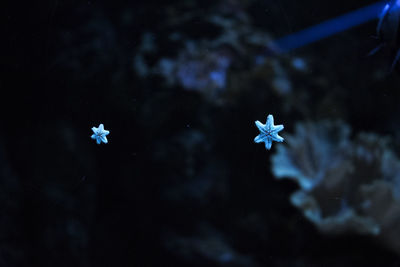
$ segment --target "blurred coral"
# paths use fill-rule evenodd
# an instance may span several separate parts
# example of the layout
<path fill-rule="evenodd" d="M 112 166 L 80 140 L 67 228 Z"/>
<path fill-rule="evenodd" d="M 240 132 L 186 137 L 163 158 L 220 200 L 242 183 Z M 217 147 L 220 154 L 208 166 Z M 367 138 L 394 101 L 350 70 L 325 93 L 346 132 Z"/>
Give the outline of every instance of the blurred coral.
<path fill-rule="evenodd" d="M 213 266 L 233 266 L 237 267 L 244 266 L 248 266 L 255 267 L 260 265 L 251 257 L 237 252 L 229 243 L 221 232 L 206 223 L 199 223 L 197 227 L 196 235 L 188 237 L 184 237 L 173 234 L 168 235 L 164 237 L 165 246 L 173 253 L 181 256 L 189 262 L 191 262 L 195 259 L 202 259 Z"/>
<path fill-rule="evenodd" d="M 228 54 L 223 51 L 216 51 L 209 53 L 205 51 L 202 51 L 202 48 L 197 48 L 195 44 L 189 43 L 186 50 L 182 52 L 177 60 L 165 59 L 161 59 L 157 68 L 157 71 L 165 77 L 170 84 L 174 84 L 176 83 L 188 90 L 193 90 L 198 91 L 205 90 L 212 94 L 224 89 L 226 85 L 226 73 L 231 61 L 229 54 Z"/>
<path fill-rule="evenodd" d="M 295 180 L 301 188 L 290 196 L 291 203 L 303 212 L 304 216 L 317 226 L 322 232 L 330 234 L 349 233 L 367 234 L 378 237 L 379 241 L 396 252 L 400 254 L 400 227 L 397 222 L 400 215 L 399 185 L 400 181 L 400 161 L 388 146 L 390 140 L 374 134 L 359 133 L 353 142 L 349 137 L 350 127 L 342 122 L 323 121 L 318 123 L 297 123 L 294 135 L 286 136 L 288 146 L 279 146 L 277 151 L 272 160 L 272 170 L 276 178 L 289 178 Z"/>
<path fill-rule="evenodd" d="M 223 6 L 223 12 L 217 7 L 206 16 L 195 10 L 188 12 L 185 17 L 177 18 L 167 12 L 168 18 L 165 27 L 164 35 L 155 38 L 153 34 L 147 32 L 142 35 L 141 42 L 134 57 L 134 69 L 137 75 L 143 78 L 149 75 L 157 75 L 162 77 L 169 86 L 180 86 L 186 90 L 199 92 L 208 98 L 219 101 L 222 95 L 231 84 L 231 72 L 245 69 L 252 71 L 262 63 L 255 60 L 257 56 L 264 61 L 265 57 L 260 55 L 265 48 L 265 44 L 271 41 L 270 36 L 262 31 L 254 29 L 248 16 L 240 10 L 239 5 L 233 5 L 234 1 Z M 183 27 L 175 27 L 182 24 L 194 26 L 200 24 L 207 25 L 207 33 L 201 38 L 193 34 L 193 29 L 189 32 Z M 286 92 L 290 90 L 287 78 L 281 69 L 277 86 Z M 163 47 L 171 47 L 167 54 Z M 233 73 L 234 77 L 238 73 Z M 240 90 L 248 87 L 244 86 Z"/>
<path fill-rule="evenodd" d="M 278 146 L 278 152 L 273 158 L 273 173 L 278 178 L 286 177 L 294 179 L 299 183 L 302 189 L 306 190 L 310 190 L 320 182 L 332 168 L 335 168 L 338 163 L 343 161 L 343 153 L 349 144 L 348 138 L 350 131 L 349 126 L 339 123 L 333 123 L 326 121 L 316 124 L 310 122 L 296 125 L 296 134 L 286 137 L 288 146 Z"/>

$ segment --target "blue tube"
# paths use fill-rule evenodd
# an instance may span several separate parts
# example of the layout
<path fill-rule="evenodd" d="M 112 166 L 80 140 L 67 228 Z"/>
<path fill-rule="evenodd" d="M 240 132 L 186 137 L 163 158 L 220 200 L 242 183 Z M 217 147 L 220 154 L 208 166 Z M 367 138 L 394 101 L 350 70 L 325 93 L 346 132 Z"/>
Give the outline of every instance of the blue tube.
<path fill-rule="evenodd" d="M 326 21 L 319 24 L 289 35 L 275 41 L 273 45 L 275 51 L 279 53 L 288 52 L 292 50 L 309 44 L 315 42 L 351 28 L 362 24 L 374 19 L 377 19 L 385 6 L 385 2 L 378 2 L 340 16 Z"/>

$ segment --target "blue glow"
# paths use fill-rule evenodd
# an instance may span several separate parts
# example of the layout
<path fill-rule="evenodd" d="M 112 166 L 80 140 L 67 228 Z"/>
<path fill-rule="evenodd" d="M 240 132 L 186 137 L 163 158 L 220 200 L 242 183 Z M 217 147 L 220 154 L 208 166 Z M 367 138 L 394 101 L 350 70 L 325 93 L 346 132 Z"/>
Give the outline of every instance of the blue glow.
<path fill-rule="evenodd" d="M 385 4 L 384 2 L 378 2 L 348 13 L 300 31 L 289 35 L 275 41 L 274 47 L 273 49 L 280 53 L 287 52 L 292 50 L 323 39 L 338 33 L 380 17 Z"/>
<path fill-rule="evenodd" d="M 386 4 L 383 9 L 379 16 L 379 20 L 377 28 L 377 32 L 378 36 L 381 29 L 383 21 L 384 18 L 388 11 L 390 7 L 390 5 L 388 4 Z"/>

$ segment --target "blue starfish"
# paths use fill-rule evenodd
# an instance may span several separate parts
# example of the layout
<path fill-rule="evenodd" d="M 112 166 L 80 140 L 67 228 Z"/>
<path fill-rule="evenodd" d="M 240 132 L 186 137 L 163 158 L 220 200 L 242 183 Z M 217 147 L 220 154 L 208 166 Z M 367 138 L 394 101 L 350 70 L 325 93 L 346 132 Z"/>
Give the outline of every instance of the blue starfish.
<path fill-rule="evenodd" d="M 96 140 L 97 144 L 99 144 L 102 142 L 106 144 L 108 143 L 108 141 L 106 137 L 110 132 L 109 131 L 104 129 L 104 125 L 102 124 L 100 124 L 98 128 L 94 127 L 92 127 L 92 130 L 94 134 L 90 137 L 95 140 Z"/>
<path fill-rule="evenodd" d="M 255 137 L 254 142 L 258 143 L 263 142 L 265 142 L 265 146 L 268 151 L 270 149 L 272 145 L 272 141 L 281 142 L 285 139 L 278 135 L 278 132 L 282 130 L 285 127 L 282 125 L 274 125 L 274 119 L 272 115 L 268 115 L 267 120 L 265 125 L 260 122 L 261 121 L 255 121 L 255 123 L 258 128 L 260 132 L 260 134 L 259 135 Z"/>

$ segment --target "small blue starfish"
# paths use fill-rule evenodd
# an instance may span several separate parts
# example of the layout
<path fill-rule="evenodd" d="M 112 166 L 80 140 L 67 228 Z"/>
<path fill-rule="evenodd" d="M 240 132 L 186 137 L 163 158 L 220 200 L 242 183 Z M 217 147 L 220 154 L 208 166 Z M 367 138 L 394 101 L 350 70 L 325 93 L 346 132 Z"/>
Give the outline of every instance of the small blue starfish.
<path fill-rule="evenodd" d="M 263 142 L 265 142 L 265 146 L 268 151 L 270 149 L 272 145 L 272 141 L 281 142 L 285 139 L 278 135 L 278 132 L 282 130 L 285 127 L 282 125 L 274 125 L 274 119 L 272 115 L 268 115 L 267 120 L 265 125 L 260 122 L 261 121 L 255 121 L 255 123 L 258 128 L 260 132 L 260 134 L 259 135 L 255 137 L 254 142 L 258 143 Z"/>
<path fill-rule="evenodd" d="M 102 142 L 106 144 L 108 143 L 108 141 L 106 137 L 110 132 L 109 131 L 104 129 L 104 125 L 102 124 L 100 124 L 98 128 L 94 127 L 92 127 L 92 130 L 94 134 L 90 137 L 95 140 L 96 140 L 97 144 L 99 144 Z"/>

